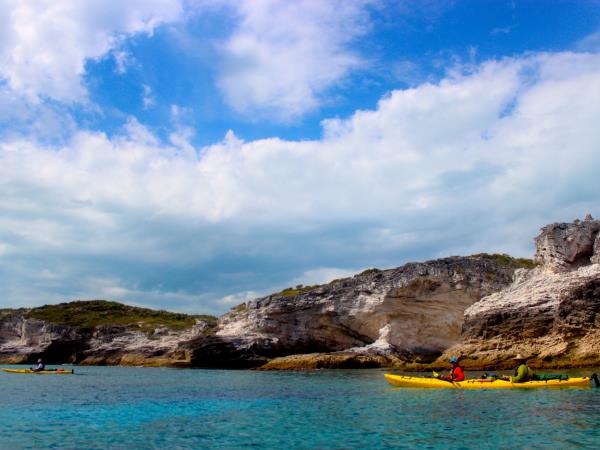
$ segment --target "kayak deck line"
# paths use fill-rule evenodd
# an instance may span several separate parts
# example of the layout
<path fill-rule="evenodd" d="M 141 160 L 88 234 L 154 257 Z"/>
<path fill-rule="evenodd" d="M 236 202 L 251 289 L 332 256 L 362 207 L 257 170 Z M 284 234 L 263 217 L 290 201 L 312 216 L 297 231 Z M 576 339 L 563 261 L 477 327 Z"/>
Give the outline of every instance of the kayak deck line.
<path fill-rule="evenodd" d="M 28 374 L 51 375 L 49 374 L 60 375 L 67 375 L 74 374 L 74 370 L 71 369 L 67 370 L 62 369 L 50 370 L 35 371 L 30 369 L 14 369 L 2 368 L 3 371 L 7 373 Z"/>
<path fill-rule="evenodd" d="M 509 381 L 498 379 L 471 379 L 458 382 L 447 381 L 434 378 L 426 378 L 389 374 L 384 374 L 384 376 L 391 385 L 399 387 L 431 388 L 454 389 L 510 389 L 533 388 L 548 388 L 571 387 L 577 387 L 581 388 L 592 387 L 592 377 L 575 377 L 564 380 L 531 381 L 522 383 L 513 383 Z"/>

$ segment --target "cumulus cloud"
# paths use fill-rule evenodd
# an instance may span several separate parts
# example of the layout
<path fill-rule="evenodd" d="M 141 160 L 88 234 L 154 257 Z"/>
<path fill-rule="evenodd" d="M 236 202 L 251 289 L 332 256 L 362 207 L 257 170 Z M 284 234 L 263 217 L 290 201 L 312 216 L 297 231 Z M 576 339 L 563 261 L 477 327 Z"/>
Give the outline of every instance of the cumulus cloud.
<path fill-rule="evenodd" d="M 365 0 L 349 2 L 338 0 L 303 0 L 291 2 L 280 0 L 251 1 L 233 2 L 240 20 L 239 25 L 221 48 L 225 59 L 218 83 L 228 103 L 239 112 L 246 114 L 260 113 L 282 121 L 290 120 L 316 108 L 322 101 L 322 94 L 345 77 L 362 62 L 361 57 L 351 50 L 348 44 L 368 30 L 368 18 L 364 8 L 373 1 Z"/>
<path fill-rule="evenodd" d="M 111 56 L 114 60 L 116 73 L 123 75 L 134 57 L 123 48 L 123 42 L 140 32 L 150 35 L 161 25 L 178 22 L 219 5 L 227 5 L 226 13 L 238 20 L 228 37 L 218 43 L 219 60 L 215 62 L 220 68 L 217 84 L 229 105 L 237 111 L 250 117 L 257 114 L 284 122 L 295 119 L 316 108 L 324 101 L 323 94 L 347 77 L 352 70 L 365 63 L 359 55 L 350 49 L 350 44 L 370 29 L 366 6 L 376 0 L 345 1 L 341 0 L 304 0 L 293 2 L 278 0 L 243 1 L 215 0 L 188 2 L 181 0 L 134 0 L 126 2 L 95 0 L 83 2 L 74 0 L 26 2 L 7 0 L 0 12 L 0 87 L 20 99 L 10 107 L 30 106 L 29 115 L 34 116 L 34 105 L 56 101 L 63 103 L 87 102 L 87 92 L 83 81 L 87 62 Z M 149 85 L 144 85 L 144 109 L 152 106 L 153 97 L 148 94 Z"/>
<path fill-rule="evenodd" d="M 122 38 L 138 33 L 150 33 L 161 24 L 176 21 L 182 16 L 181 0 L 133 0 L 125 2 L 112 0 L 91 0 L 83 2 L 77 0 L 24 2 L 17 0 L 5 0 L 0 11 L 0 78 L 4 78 L 10 89 L 25 96 L 30 101 L 38 101 L 42 97 L 66 102 L 79 101 L 85 98 L 86 93 L 81 81 L 87 59 L 98 59 L 117 46 Z"/>
<path fill-rule="evenodd" d="M 10 89 L 7 85 L 0 82 L 0 136 L 10 139 L 11 135 L 20 134 L 34 136 L 38 139 L 45 140 L 60 139 L 68 136 L 77 129 L 76 124 L 69 114 L 65 113 L 64 108 L 60 105 L 37 102 L 29 102 L 20 94 Z"/>
<path fill-rule="evenodd" d="M 499 251 L 525 256 L 532 252 L 531 237 L 548 221 L 570 220 L 587 212 L 598 215 L 597 171 L 600 166 L 600 127 L 600 54 L 557 53 L 489 61 L 475 67 L 458 68 L 442 81 L 390 92 L 373 110 L 358 111 L 346 119 L 325 120 L 323 138 L 311 141 L 288 141 L 275 138 L 245 142 L 229 132 L 222 142 L 197 150 L 182 138 L 164 146 L 140 124 L 132 119 L 119 137 L 110 138 L 98 132 L 77 132 L 66 145 L 50 149 L 21 138 L 0 142 L 0 259 L 4 267 L 0 282 L 8 303 L 19 304 L 26 297 L 40 302 L 52 295 L 70 297 L 76 292 L 90 292 L 83 279 L 109 280 L 102 290 L 132 302 L 161 302 L 167 308 L 218 312 L 230 303 L 247 298 L 247 292 L 266 292 L 287 287 L 290 280 L 306 284 L 359 268 L 392 266 L 403 262 L 459 253 Z"/>

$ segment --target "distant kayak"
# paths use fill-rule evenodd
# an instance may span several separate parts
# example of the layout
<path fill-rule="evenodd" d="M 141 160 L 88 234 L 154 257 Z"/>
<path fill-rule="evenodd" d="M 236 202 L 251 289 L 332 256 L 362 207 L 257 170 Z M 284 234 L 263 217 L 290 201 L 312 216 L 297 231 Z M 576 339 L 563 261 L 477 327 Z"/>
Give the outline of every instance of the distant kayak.
<path fill-rule="evenodd" d="M 442 380 L 435 378 L 414 377 L 390 374 L 384 374 L 384 376 L 389 383 L 398 387 L 432 388 L 455 389 L 494 389 L 539 388 L 572 387 L 586 388 L 584 387 L 591 387 L 596 383 L 597 377 L 575 377 L 565 380 L 531 381 L 523 383 L 513 383 L 505 380 L 489 378 L 483 379 L 472 379 L 459 382 L 454 382 Z"/>
<path fill-rule="evenodd" d="M 7 373 L 28 374 L 33 374 L 48 375 L 52 374 L 57 375 L 64 375 L 73 374 L 75 370 L 68 370 L 62 369 L 50 370 L 34 371 L 30 369 L 13 369 L 3 368 L 2 370 Z"/>

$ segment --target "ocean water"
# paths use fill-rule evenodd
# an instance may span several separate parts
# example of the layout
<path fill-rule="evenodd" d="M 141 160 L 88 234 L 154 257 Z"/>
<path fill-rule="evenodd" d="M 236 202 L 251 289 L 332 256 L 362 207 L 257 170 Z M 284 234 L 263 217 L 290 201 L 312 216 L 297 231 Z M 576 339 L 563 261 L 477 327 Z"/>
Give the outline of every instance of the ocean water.
<path fill-rule="evenodd" d="M 0 449 L 39 448 L 81 449 L 182 448 L 308 448 L 335 449 L 360 448 L 600 448 L 600 389 L 581 389 L 485 391 L 403 389 L 391 387 L 383 378 L 384 370 L 324 371 L 285 373 L 246 371 L 105 367 L 76 367 L 73 376 L 0 374 Z"/>

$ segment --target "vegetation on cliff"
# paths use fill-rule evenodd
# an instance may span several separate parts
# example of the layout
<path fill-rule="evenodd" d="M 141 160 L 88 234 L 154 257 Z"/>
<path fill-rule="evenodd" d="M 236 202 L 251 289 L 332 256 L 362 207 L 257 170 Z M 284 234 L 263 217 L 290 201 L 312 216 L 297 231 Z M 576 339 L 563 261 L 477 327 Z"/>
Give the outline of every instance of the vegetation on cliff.
<path fill-rule="evenodd" d="M 277 296 L 281 296 L 286 297 L 295 296 L 303 293 L 308 292 L 321 286 L 319 285 L 312 285 L 310 286 L 298 285 L 295 287 L 290 287 L 271 295 Z"/>
<path fill-rule="evenodd" d="M 209 315 L 191 315 L 160 310 L 155 310 L 125 305 L 117 302 L 101 300 L 92 300 L 90 301 L 77 301 L 52 305 L 47 305 L 29 310 L 25 315 L 26 317 L 46 321 L 53 324 L 74 326 L 89 329 L 99 326 L 108 325 L 117 325 L 134 326 L 144 330 L 150 330 L 162 326 L 177 330 L 181 330 L 193 326 L 197 320 L 204 320 L 208 325 L 216 326 L 217 318 Z"/>
<path fill-rule="evenodd" d="M 527 269 L 531 269 L 535 267 L 536 263 L 532 259 L 524 258 L 515 258 L 509 255 L 505 254 L 493 254 L 482 253 L 471 255 L 474 257 L 482 258 L 496 261 L 500 265 L 511 268 L 516 269 L 523 268 Z"/>

